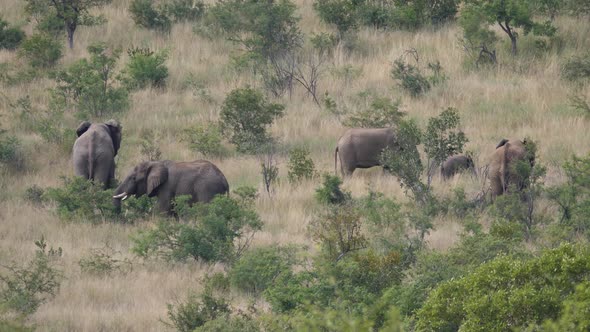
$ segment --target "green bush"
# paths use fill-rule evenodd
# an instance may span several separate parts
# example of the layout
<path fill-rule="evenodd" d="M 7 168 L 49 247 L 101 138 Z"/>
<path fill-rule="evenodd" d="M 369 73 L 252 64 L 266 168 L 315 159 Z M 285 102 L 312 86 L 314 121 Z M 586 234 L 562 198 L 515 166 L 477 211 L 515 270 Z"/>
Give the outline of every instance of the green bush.
<path fill-rule="evenodd" d="M 293 247 L 281 247 L 273 246 L 267 247 L 257 248 L 247 252 L 237 261 L 229 272 L 229 276 L 232 286 L 242 291 L 258 295 L 264 291 L 282 274 L 287 274 L 292 273 L 291 269 L 295 262 L 295 252 Z"/>
<path fill-rule="evenodd" d="M 130 5 L 129 10 L 132 18 L 136 25 L 144 28 L 151 29 L 166 33 L 169 33 L 171 29 L 172 23 L 170 19 L 166 14 L 162 8 L 155 8 L 154 5 L 153 0 L 133 0 Z"/>
<path fill-rule="evenodd" d="M 295 184 L 300 182 L 304 179 L 310 179 L 314 177 L 315 173 L 315 167 L 313 161 L 309 155 L 309 152 L 307 148 L 294 148 L 289 152 L 288 171 L 288 178 L 290 183 Z"/>
<path fill-rule="evenodd" d="M 144 219 L 148 217 L 152 208 L 153 204 L 152 200 L 145 196 L 139 198 L 131 197 L 126 201 L 125 210 L 120 214 L 116 213 L 112 198 L 113 190 L 103 190 L 103 187 L 81 177 L 76 177 L 72 178 L 63 178 L 64 184 L 63 188 L 47 188 L 43 197 L 55 203 L 58 215 L 62 218 L 68 220 L 97 222 L 113 220 L 114 221 L 131 222 L 140 219 Z"/>
<path fill-rule="evenodd" d="M 572 57 L 565 62 L 562 66 L 562 77 L 569 81 L 582 83 L 590 81 L 590 52 L 584 55 L 580 55 Z"/>
<path fill-rule="evenodd" d="M 1 266 L 3 273 L 0 274 L 0 307 L 26 316 L 34 313 L 41 304 L 54 297 L 63 277 L 62 272 L 56 269 L 53 258 L 61 256 L 61 248 L 58 250 L 51 249 L 46 251 L 46 243 L 43 238 L 39 241 L 34 242 L 38 248 L 33 259 L 22 267 L 15 264 Z"/>
<path fill-rule="evenodd" d="M 0 49 L 4 49 L 13 50 L 17 48 L 25 38 L 25 33 L 20 29 L 13 27 L 8 27 L 8 23 L 1 18 L 0 19 Z"/>
<path fill-rule="evenodd" d="M 168 76 L 168 68 L 164 65 L 168 55 L 166 51 L 155 53 L 147 48 L 132 48 L 127 51 L 130 58 L 123 72 L 125 85 L 130 89 L 143 89 L 149 86 L 156 88 L 164 88 L 166 85 L 166 80 Z"/>
<path fill-rule="evenodd" d="M 427 128 L 424 132 L 423 143 L 424 141 L 424 150 L 428 159 L 427 165 L 428 179 L 428 186 L 434 173 L 445 160 L 449 157 L 463 152 L 464 146 L 468 141 L 464 132 L 459 129 L 460 125 L 460 117 L 457 110 L 453 108 L 448 108 L 439 115 L 440 116 L 429 118 Z"/>
<path fill-rule="evenodd" d="M 23 170 L 25 163 L 24 154 L 21 147 L 21 141 L 15 136 L 5 136 L 5 132 L 0 129 L 0 168 L 3 166 L 10 170 L 16 171 L 17 170 Z"/>
<path fill-rule="evenodd" d="M 140 232 L 133 237 L 133 246 L 132 251 L 141 257 L 147 258 L 154 256 L 161 257 L 167 260 L 183 261 L 190 258 L 206 262 L 229 262 L 238 257 L 249 246 L 253 233 L 261 229 L 262 223 L 255 211 L 250 208 L 243 207 L 235 200 L 226 196 L 218 196 L 207 204 L 201 204 L 189 205 L 190 196 L 180 196 L 175 199 L 175 212 L 182 223 L 167 221 L 160 221 L 155 228 Z"/>
<path fill-rule="evenodd" d="M 46 201 L 46 197 L 44 196 L 45 190 L 37 185 L 31 185 L 33 186 L 27 188 L 25 191 L 24 195 L 24 199 L 29 202 L 36 206 L 40 206 Z"/>
<path fill-rule="evenodd" d="M 522 329 L 532 324 L 538 324 L 547 319 L 556 319 L 562 310 L 564 301 L 574 292 L 577 285 L 587 279 L 590 274 L 590 257 L 588 248 L 566 244 L 556 249 L 543 252 L 539 257 L 523 261 L 507 256 L 497 258 L 490 262 L 482 265 L 473 272 L 461 278 L 442 283 L 432 292 L 422 308 L 416 314 L 416 331 L 465 330 L 499 330 Z"/>
<path fill-rule="evenodd" d="M 189 143 L 190 148 L 199 153 L 201 153 L 205 156 L 222 156 L 227 153 L 222 144 L 222 138 L 221 131 L 217 123 L 207 122 L 205 123 L 200 123 L 183 131 L 183 140 Z"/>
<path fill-rule="evenodd" d="M 230 311 L 229 305 L 224 299 L 215 297 L 210 290 L 207 290 L 199 297 L 192 293 L 188 295 L 185 301 L 167 305 L 168 309 L 168 317 L 171 323 L 164 323 L 180 332 L 192 332 L 206 323 L 214 320 L 219 317 L 225 317 Z"/>
<path fill-rule="evenodd" d="M 223 132 L 230 136 L 230 142 L 236 145 L 238 152 L 253 153 L 259 152 L 260 148 L 271 141 L 272 139 L 265 129 L 272 124 L 275 119 L 283 115 L 284 106 L 280 104 L 269 103 L 261 92 L 247 86 L 246 88 L 236 89 L 230 92 L 224 101 L 220 115 L 220 126 Z"/>
<path fill-rule="evenodd" d="M 21 43 L 19 51 L 19 55 L 27 60 L 33 68 L 47 68 L 55 66 L 61 57 L 62 55 L 62 45 L 49 36 L 40 33 L 36 33 Z"/>
<path fill-rule="evenodd" d="M 388 98 L 381 98 L 375 97 L 371 103 L 369 108 L 358 111 L 352 114 L 345 119 L 343 123 L 345 126 L 355 128 L 361 127 L 362 128 L 380 128 L 393 127 L 397 125 L 406 112 L 399 111 L 401 103 L 401 100 L 393 101 Z"/>
<path fill-rule="evenodd" d="M 431 89 L 431 85 L 427 78 L 422 74 L 419 68 L 411 64 L 407 64 L 399 59 L 394 61 L 393 68 L 390 75 L 397 81 L 399 86 L 413 97 L 417 97 L 425 93 Z"/>
<path fill-rule="evenodd" d="M 167 16 L 171 18 L 174 22 L 187 21 L 196 21 L 200 19 L 204 15 L 206 7 L 203 1 L 199 0 L 173 0 L 164 4 L 163 9 Z"/>
<path fill-rule="evenodd" d="M 538 331 L 550 332 L 569 331 L 581 332 L 590 330 L 590 317 L 588 314 L 590 311 L 590 282 L 586 281 L 576 286 L 575 290 L 563 303 L 563 308 L 559 317 L 553 321 L 546 321 Z"/>
<path fill-rule="evenodd" d="M 80 118 L 88 118 L 103 117 L 122 112 L 128 109 L 130 104 L 128 93 L 126 89 L 115 84 L 117 75 L 114 70 L 121 51 L 117 49 L 111 50 L 103 43 L 96 43 L 88 47 L 90 58 L 77 61 L 64 70 L 59 71 L 56 75 L 57 87 L 52 90 L 53 108 L 66 109 L 71 104 L 79 113 Z"/>
<path fill-rule="evenodd" d="M 318 202 L 323 204 L 332 205 L 339 205 L 347 203 L 351 200 L 351 193 L 347 191 L 343 191 L 340 186 L 342 185 L 342 181 L 339 177 L 330 175 L 328 174 L 324 174 L 324 178 L 322 186 L 316 189 L 315 197 Z"/>
<path fill-rule="evenodd" d="M 250 317 L 244 315 L 238 316 L 233 316 L 225 314 L 207 322 L 201 326 L 195 329 L 194 332 L 256 332 L 261 331 L 259 324 L 255 320 Z"/>
<path fill-rule="evenodd" d="M 116 272 L 125 272 L 131 270 L 131 261 L 128 259 L 121 259 L 115 258 L 116 255 L 120 255 L 122 253 L 117 252 L 107 245 L 104 247 L 91 249 L 91 252 L 87 255 L 79 260 L 78 263 L 82 272 L 92 275 L 101 276 L 109 276 Z"/>
<path fill-rule="evenodd" d="M 318 12 L 319 17 L 324 21 L 330 24 L 334 24 L 339 32 L 340 36 L 350 31 L 354 31 L 358 26 L 358 19 L 354 12 L 357 6 L 354 1 L 348 0 L 316 0 L 313 5 L 316 12 Z"/>

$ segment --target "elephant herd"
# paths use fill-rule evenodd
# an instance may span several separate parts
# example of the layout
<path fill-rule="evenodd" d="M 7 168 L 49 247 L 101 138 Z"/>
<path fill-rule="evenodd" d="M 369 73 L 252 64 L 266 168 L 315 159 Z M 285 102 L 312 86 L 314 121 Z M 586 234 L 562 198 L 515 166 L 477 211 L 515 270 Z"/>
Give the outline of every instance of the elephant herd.
<path fill-rule="evenodd" d="M 113 198 L 113 203 L 119 212 L 121 202 L 131 195 L 138 197 L 146 194 L 150 197 L 157 197 L 159 211 L 170 213 L 173 199 L 180 195 L 191 195 L 190 203 L 211 201 L 215 195 L 228 194 L 229 186 L 226 178 L 217 166 L 206 160 L 198 160 L 190 162 L 178 162 L 165 160 L 142 162 L 131 171 L 115 190 Z M 121 145 L 122 127 L 116 120 L 110 120 L 104 123 L 96 123 L 82 122 L 76 131 L 78 137 L 73 146 L 73 162 L 75 175 L 94 181 L 108 188 L 114 179 L 115 169 L 115 158 Z M 359 128 L 349 130 L 339 138 L 335 151 L 335 169 L 340 160 L 342 176 L 349 176 L 358 168 L 368 168 L 381 165 L 380 156 L 383 149 L 401 150 L 394 128 Z M 520 190 L 523 184 L 519 183 L 514 173 L 514 164 L 520 160 L 527 160 L 532 167 L 534 159 L 527 154 L 526 141 L 510 140 L 503 139 L 497 146 L 492 156 L 488 176 L 490 180 L 492 197 L 505 193 L 510 185 L 516 185 Z M 441 164 L 441 177 L 447 179 L 464 170 L 470 170 L 475 173 L 475 166 L 471 156 L 454 155 Z"/>
<path fill-rule="evenodd" d="M 381 152 L 385 149 L 396 151 L 402 149 L 399 144 L 394 130 L 390 128 L 357 128 L 346 131 L 340 138 L 337 144 L 334 155 L 335 171 L 337 171 L 337 165 L 340 160 L 341 172 L 343 176 L 350 176 L 358 168 L 368 168 L 381 165 Z M 491 158 L 488 175 L 492 197 L 504 194 L 512 184 L 520 191 L 524 184 L 520 183 L 514 167 L 518 161 L 527 161 L 530 166 L 534 166 L 534 155 L 529 154 L 526 149 L 527 141 L 511 140 L 503 139 L 497 146 Z M 465 170 L 469 170 L 475 175 L 475 165 L 471 156 L 463 155 L 455 155 L 450 157 L 440 165 L 442 179 L 448 179 Z"/>

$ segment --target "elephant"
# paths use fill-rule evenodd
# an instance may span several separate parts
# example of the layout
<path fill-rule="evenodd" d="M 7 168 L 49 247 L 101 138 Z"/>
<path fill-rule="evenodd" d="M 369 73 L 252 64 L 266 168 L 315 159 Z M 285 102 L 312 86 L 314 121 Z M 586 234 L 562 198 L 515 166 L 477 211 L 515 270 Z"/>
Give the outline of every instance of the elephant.
<path fill-rule="evenodd" d="M 519 191 L 525 188 L 525 183 L 516 173 L 515 166 L 518 161 L 526 161 L 530 167 L 534 167 L 535 159 L 534 153 L 530 153 L 527 148 L 527 140 L 522 141 L 518 140 L 512 140 L 502 139 L 496 147 L 496 149 L 492 155 L 490 163 L 488 176 L 491 184 L 491 191 L 492 199 L 507 192 L 512 185 Z"/>
<path fill-rule="evenodd" d="M 446 180 L 452 177 L 456 174 L 464 170 L 470 170 L 474 174 L 476 174 L 475 167 L 473 160 L 471 156 L 465 155 L 454 155 L 446 159 L 441 165 L 440 169 L 442 178 Z"/>
<path fill-rule="evenodd" d="M 142 162 L 133 169 L 115 190 L 113 197 L 113 201 L 116 211 L 120 212 L 121 201 L 126 199 L 130 194 L 139 197 L 146 194 L 150 197 L 157 196 L 157 206 L 160 212 L 171 214 L 172 202 L 177 195 L 192 195 L 188 203 L 203 202 L 210 202 L 216 194 L 229 194 L 229 185 L 223 173 L 211 162 L 204 160 L 199 160 L 188 162 L 177 162 L 169 160 L 151 161 Z"/>
<path fill-rule="evenodd" d="M 356 168 L 368 168 L 381 165 L 380 157 L 383 150 L 387 148 L 394 149 L 399 149 L 393 128 L 354 128 L 348 130 L 340 137 L 334 154 L 335 172 L 337 172 L 338 153 L 340 158 L 341 170 L 343 176 L 350 176 Z"/>
<path fill-rule="evenodd" d="M 120 147 L 122 136 L 122 126 L 116 121 L 112 119 L 104 123 L 96 123 L 92 124 L 87 121 L 82 122 L 78 127 L 76 131 L 78 137 L 74 143 L 72 156 L 75 175 L 94 181 L 103 185 L 105 189 L 110 186 L 115 174 L 115 163 L 114 159 L 117 154 Z"/>

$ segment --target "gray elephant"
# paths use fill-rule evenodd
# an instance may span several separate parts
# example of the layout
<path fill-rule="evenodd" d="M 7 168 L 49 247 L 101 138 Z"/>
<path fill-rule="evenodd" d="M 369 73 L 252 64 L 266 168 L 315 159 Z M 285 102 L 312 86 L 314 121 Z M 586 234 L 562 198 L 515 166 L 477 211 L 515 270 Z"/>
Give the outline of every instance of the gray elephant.
<path fill-rule="evenodd" d="M 520 191 L 525 188 L 525 181 L 516 174 L 515 166 L 517 162 L 522 161 L 526 162 L 530 167 L 534 167 L 535 159 L 534 153 L 529 152 L 527 146 L 529 143 L 526 141 L 502 139 L 496 148 L 491 158 L 488 176 L 490 180 L 492 198 L 505 193 L 512 187 Z"/>
<path fill-rule="evenodd" d="M 399 149 L 394 130 L 390 128 L 357 128 L 350 129 L 343 134 L 338 141 L 334 156 L 335 164 L 335 173 L 337 169 L 338 154 L 340 162 L 343 176 L 350 176 L 358 168 L 368 168 L 376 166 L 381 166 L 381 154 L 384 149 Z"/>
<path fill-rule="evenodd" d="M 190 203 L 211 201 L 215 195 L 229 193 L 229 185 L 223 173 L 211 162 L 204 160 L 200 160 L 189 162 L 176 162 L 168 160 L 162 161 L 151 161 L 143 162 L 135 167 L 116 189 L 113 198 L 116 210 L 120 212 L 121 201 L 132 195 L 139 197 L 146 194 L 150 197 L 158 196 L 158 211 L 171 213 L 171 203 L 176 196 L 185 195 L 192 195 Z"/>
<path fill-rule="evenodd" d="M 454 155 L 446 159 L 442 164 L 440 169 L 442 178 L 446 180 L 452 177 L 456 174 L 465 170 L 471 170 L 472 174 L 476 174 L 475 167 L 473 160 L 471 156 L 465 155 Z"/>
<path fill-rule="evenodd" d="M 75 142 L 73 148 L 73 162 L 75 175 L 103 184 L 105 188 L 108 188 L 114 178 L 115 170 L 115 163 L 114 159 L 120 147 L 122 136 L 122 126 L 116 121 L 112 119 L 104 123 L 96 123 L 92 124 L 87 121 L 82 122 L 79 126 L 76 131 L 78 137 Z"/>

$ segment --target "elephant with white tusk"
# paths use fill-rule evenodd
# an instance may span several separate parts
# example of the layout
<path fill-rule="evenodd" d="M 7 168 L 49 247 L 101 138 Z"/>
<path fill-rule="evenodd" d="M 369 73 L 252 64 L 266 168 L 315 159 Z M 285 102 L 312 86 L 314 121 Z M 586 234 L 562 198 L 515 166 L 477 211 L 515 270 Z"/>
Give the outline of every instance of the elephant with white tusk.
<path fill-rule="evenodd" d="M 78 137 L 74 143 L 72 155 L 75 175 L 101 183 L 106 188 L 110 187 L 111 182 L 114 178 L 115 170 L 115 163 L 114 159 L 120 147 L 122 135 L 122 129 L 120 124 L 114 120 L 110 120 L 104 123 L 96 123 L 92 124 L 87 121 L 82 122 L 79 126 L 76 131 Z"/>
<path fill-rule="evenodd" d="M 190 203 L 211 201 L 216 195 L 229 193 L 229 185 L 223 173 L 211 162 L 204 160 L 200 160 L 189 162 L 176 162 L 168 160 L 162 161 L 151 161 L 143 162 L 135 167 L 116 189 L 112 199 L 117 211 L 120 211 L 121 202 L 131 195 L 138 197 L 146 194 L 150 197 L 158 196 L 158 207 L 161 212 L 171 212 L 172 202 L 176 196 L 185 195 L 191 195 Z"/>

